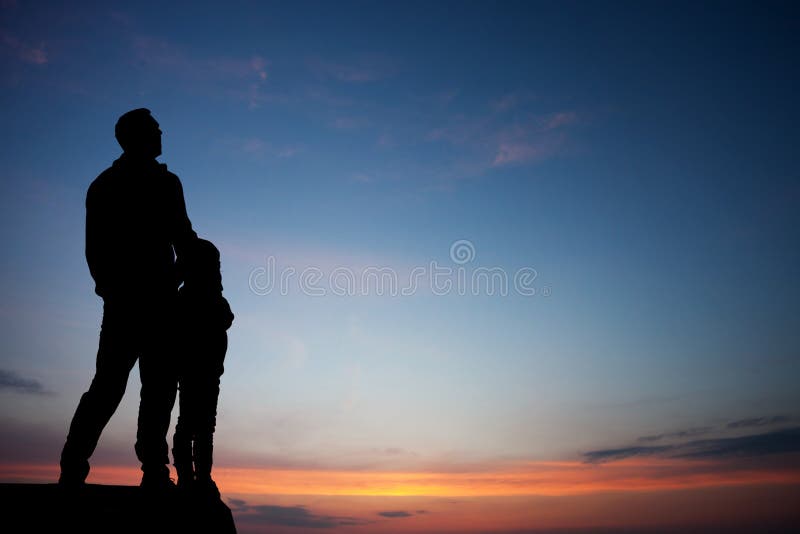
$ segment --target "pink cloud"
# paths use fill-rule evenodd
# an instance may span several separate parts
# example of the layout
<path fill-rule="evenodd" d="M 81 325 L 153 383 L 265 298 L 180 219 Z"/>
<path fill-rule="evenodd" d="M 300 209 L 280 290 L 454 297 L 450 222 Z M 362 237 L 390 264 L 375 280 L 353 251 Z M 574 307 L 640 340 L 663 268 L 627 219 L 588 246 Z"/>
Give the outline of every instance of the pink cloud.
<path fill-rule="evenodd" d="M 524 128 L 512 130 L 513 134 L 505 136 L 501 134 L 500 139 L 497 144 L 491 167 L 500 167 L 505 165 L 530 163 L 543 160 L 556 154 L 565 142 L 566 136 L 562 133 L 549 131 L 541 132 L 532 131 Z"/>
<path fill-rule="evenodd" d="M 369 56 L 355 59 L 349 62 L 341 62 L 324 60 L 316 58 L 309 61 L 309 65 L 311 70 L 322 76 L 333 78 L 339 81 L 351 83 L 361 83 L 377 81 L 390 75 L 392 69 L 388 61 L 383 58 Z"/>
<path fill-rule="evenodd" d="M 269 63 L 266 59 L 259 55 L 254 55 L 250 57 L 195 57 L 190 55 L 181 47 L 169 41 L 155 37 L 143 35 L 133 37 L 133 49 L 142 61 L 151 64 L 176 68 L 184 75 L 192 75 L 196 77 L 215 78 L 247 78 L 264 81 L 267 77 L 266 69 Z"/>
<path fill-rule="evenodd" d="M 257 108 L 264 102 L 271 101 L 271 96 L 264 93 L 263 87 L 268 78 L 269 61 L 257 53 L 248 57 L 199 57 L 188 53 L 183 47 L 164 39 L 146 35 L 137 35 L 132 38 L 132 47 L 139 61 L 146 65 L 167 71 L 168 75 L 195 86 L 202 81 L 204 87 L 212 86 L 223 90 L 235 98 L 245 100 L 250 108 Z"/>
<path fill-rule="evenodd" d="M 266 80 L 267 76 L 266 70 L 267 63 L 265 59 L 259 56 L 253 56 L 250 62 L 251 69 L 257 73 L 260 79 Z"/>
<path fill-rule="evenodd" d="M 349 130 L 358 128 L 367 125 L 367 120 L 355 117 L 350 117 L 344 116 L 342 117 L 336 117 L 331 124 L 332 128 L 343 130 Z"/>
<path fill-rule="evenodd" d="M 351 181 L 358 183 L 370 183 L 374 181 L 372 176 L 362 173 L 355 173 L 351 175 Z"/>
<path fill-rule="evenodd" d="M 525 99 L 530 98 L 529 94 L 512 93 L 493 102 L 494 113 L 474 118 L 455 116 L 448 125 L 429 130 L 425 135 L 425 141 L 438 142 L 443 141 L 457 147 L 468 148 L 473 165 L 465 165 L 473 170 L 470 174 L 479 174 L 491 168 L 502 167 L 507 165 L 532 163 L 555 155 L 567 140 L 566 128 L 579 120 L 575 111 L 561 111 L 545 115 L 525 115 L 515 112 L 520 118 L 513 117 L 514 121 L 510 123 L 502 118 L 499 112 L 511 109 Z"/>
<path fill-rule="evenodd" d="M 292 157 L 296 155 L 302 151 L 302 149 L 298 147 L 284 147 L 276 151 L 276 156 L 282 158 L 287 158 Z"/>
<path fill-rule="evenodd" d="M 133 37 L 132 45 L 135 52 L 139 59 L 146 63 L 169 67 L 180 66 L 189 66 L 190 62 L 178 47 L 168 41 L 145 35 L 138 35 Z"/>
<path fill-rule="evenodd" d="M 571 111 L 560 111 L 547 114 L 525 113 L 521 106 L 534 98 L 531 92 L 507 94 L 491 102 L 492 111 L 476 117 L 453 116 L 448 124 L 429 130 L 425 135 L 426 140 L 432 142 L 447 142 L 454 146 L 469 149 L 461 166 L 472 170 L 466 174 L 461 170 L 456 173 L 465 176 L 480 174 L 492 168 L 515 164 L 530 164 L 556 155 L 567 140 L 567 128 L 579 121 L 578 113 Z"/>
<path fill-rule="evenodd" d="M 577 114 L 572 111 L 567 112 L 560 112 L 554 113 L 544 119 L 543 129 L 550 130 L 573 124 L 578 120 Z"/>
<path fill-rule="evenodd" d="M 353 99 L 339 95 L 331 94 L 325 87 L 311 87 L 306 89 L 302 97 L 306 100 L 320 103 L 328 106 L 337 107 L 351 107 L 355 102 Z"/>
<path fill-rule="evenodd" d="M 497 152 L 492 165 L 496 167 L 513 163 L 520 163 L 540 158 L 547 153 L 543 147 L 534 144 L 522 143 L 513 143 L 501 142 L 497 149 Z"/>
<path fill-rule="evenodd" d="M 190 66 L 197 69 L 203 69 L 208 73 L 214 75 L 231 76 L 239 78 L 247 78 L 259 80 L 266 80 L 267 76 L 266 68 L 268 64 L 266 60 L 260 56 L 256 55 L 249 58 L 233 58 L 227 57 L 193 60 L 195 64 Z"/>
<path fill-rule="evenodd" d="M 244 141 L 241 146 L 241 150 L 246 153 L 251 154 L 264 154 L 269 147 L 267 143 L 260 139 L 256 138 L 252 138 Z"/>
<path fill-rule="evenodd" d="M 376 143 L 377 146 L 383 148 L 391 148 L 397 145 L 392 135 L 387 133 L 383 133 L 377 138 Z"/>
<path fill-rule="evenodd" d="M 533 93 L 529 91 L 516 91 L 505 94 L 500 97 L 490 101 L 490 106 L 492 110 L 498 113 L 506 112 L 519 107 L 535 99 L 535 97 Z"/>
<path fill-rule="evenodd" d="M 440 103 L 444 105 L 448 105 L 459 95 L 460 91 L 457 89 L 453 89 L 441 92 L 436 95 L 435 99 Z"/>
<path fill-rule="evenodd" d="M 429 141 L 436 141 L 444 139 L 447 133 L 447 129 L 442 127 L 443 128 L 435 128 L 431 130 L 426 134 L 425 139 Z"/>
<path fill-rule="evenodd" d="M 338 64 L 327 63 L 323 65 L 322 70 L 328 74 L 341 81 L 352 82 L 366 82 L 373 81 L 379 78 L 379 74 L 377 72 L 362 68 Z"/>
<path fill-rule="evenodd" d="M 39 65 L 48 64 L 48 57 L 45 48 L 45 44 L 41 43 L 37 46 L 31 46 L 10 34 L 3 32 L 1 35 L 3 44 L 15 54 L 18 59 L 24 62 Z"/>
<path fill-rule="evenodd" d="M 269 157 L 286 158 L 290 158 L 295 156 L 303 151 L 302 147 L 289 145 L 280 147 L 276 147 L 270 142 L 258 137 L 253 137 L 249 138 L 228 138 L 219 141 L 220 145 L 230 152 L 237 154 L 245 154 L 254 158 L 259 159 Z"/>
<path fill-rule="evenodd" d="M 500 131 L 497 135 L 497 144 L 492 166 L 497 167 L 512 164 L 519 164 L 537 161 L 556 154 L 565 141 L 566 136 L 562 129 L 577 122 L 579 116 L 573 111 L 566 111 L 553 113 L 522 124 L 516 124 Z"/>

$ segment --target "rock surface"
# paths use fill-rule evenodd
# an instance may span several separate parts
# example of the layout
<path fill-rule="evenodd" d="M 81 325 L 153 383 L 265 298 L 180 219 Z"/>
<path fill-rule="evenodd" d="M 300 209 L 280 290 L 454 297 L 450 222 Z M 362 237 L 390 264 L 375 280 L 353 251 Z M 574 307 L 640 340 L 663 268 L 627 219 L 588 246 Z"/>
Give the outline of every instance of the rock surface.
<path fill-rule="evenodd" d="M 110 486 L 89 484 L 79 488 L 63 488 L 55 484 L 7 484 L 0 484 L 0 501 L 2 505 L 5 526 L 12 529 L 5 532 L 66 533 L 145 533 L 149 534 L 166 533 L 192 533 L 235 534 L 236 530 L 231 511 L 218 496 L 201 495 L 177 490 L 154 492 L 131 486 Z"/>

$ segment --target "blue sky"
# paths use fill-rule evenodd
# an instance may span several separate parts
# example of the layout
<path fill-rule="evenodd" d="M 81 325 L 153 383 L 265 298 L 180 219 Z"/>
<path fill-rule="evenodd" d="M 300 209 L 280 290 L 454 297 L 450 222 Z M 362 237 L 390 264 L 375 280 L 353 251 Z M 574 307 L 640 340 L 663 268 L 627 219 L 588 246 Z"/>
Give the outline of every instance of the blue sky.
<path fill-rule="evenodd" d="M 2 182 L 1 368 L 13 374 L 0 392 L 9 436 L 35 425 L 44 437 L 40 455 L 57 454 L 72 411 L 92 374 L 101 309 L 83 258 L 84 197 L 90 181 L 120 154 L 112 130 L 120 113 L 147 106 L 162 126 L 165 163 L 183 180 L 189 214 L 198 232 L 221 248 L 225 291 L 236 315 L 222 388 L 219 445 L 229 463 L 420 465 L 430 461 L 478 458 L 573 458 L 592 448 L 618 445 L 647 434 L 797 412 L 798 314 L 797 29 L 793 5 L 490 2 L 314 3 L 102 3 L 77 7 L 4 1 L 0 26 L 1 101 L 5 143 L 0 155 Z M 537 295 L 434 295 L 423 288 L 412 296 L 307 296 L 295 286 L 288 294 L 256 295 L 249 286 L 250 274 L 273 256 L 281 269 L 389 267 L 402 274 L 432 261 L 455 268 L 449 248 L 458 239 L 471 242 L 476 257 L 464 267 L 535 268 Z M 97 454 L 128 458 L 139 384 L 133 376 L 127 397 Z M 45 395 L 19 386 L 34 381 Z"/>

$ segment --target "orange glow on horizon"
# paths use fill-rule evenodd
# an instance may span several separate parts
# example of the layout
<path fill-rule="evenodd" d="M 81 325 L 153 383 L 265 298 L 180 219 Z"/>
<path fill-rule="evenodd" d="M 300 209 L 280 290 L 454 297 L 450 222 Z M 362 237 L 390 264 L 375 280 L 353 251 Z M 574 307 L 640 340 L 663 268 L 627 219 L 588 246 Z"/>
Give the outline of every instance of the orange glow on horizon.
<path fill-rule="evenodd" d="M 58 464 L 0 464 L 0 480 L 7 482 L 38 483 L 57 483 L 60 471 Z M 116 485 L 138 485 L 141 478 L 141 470 L 134 466 L 92 466 L 87 482 L 91 484 Z"/>
<path fill-rule="evenodd" d="M 298 470 L 216 466 L 215 478 L 223 492 L 242 494 L 372 496 L 488 497 L 493 496 L 556 496 L 583 495 L 606 492 L 639 492 L 766 484 L 800 484 L 800 471 L 787 469 L 721 468 L 719 463 L 681 460 L 630 459 L 606 464 L 589 464 L 578 462 L 523 462 L 480 472 L 415 472 L 320 470 Z M 58 475 L 58 465 L 1 465 L 0 478 L 7 481 L 56 482 Z M 141 472 L 135 466 L 97 466 L 92 468 L 88 482 L 99 484 L 138 484 Z"/>
<path fill-rule="evenodd" d="M 604 492 L 680 490 L 718 486 L 733 486 L 763 484 L 800 484 L 800 472 L 750 469 L 713 471 L 714 463 L 659 460 L 627 460 L 609 464 L 597 465 L 578 462 L 529 462 L 490 472 L 386 472 L 264 469 L 254 468 L 219 468 L 214 477 L 227 491 L 243 494 L 345 495 L 358 496 L 421 496 L 444 497 L 533 496 L 556 496 L 581 495 Z"/>

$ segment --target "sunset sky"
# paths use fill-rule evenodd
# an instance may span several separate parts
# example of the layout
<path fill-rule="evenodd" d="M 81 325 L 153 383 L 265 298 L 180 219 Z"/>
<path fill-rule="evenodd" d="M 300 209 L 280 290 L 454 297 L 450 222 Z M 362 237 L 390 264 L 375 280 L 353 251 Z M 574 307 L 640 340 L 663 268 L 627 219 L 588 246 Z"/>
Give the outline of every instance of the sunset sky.
<path fill-rule="evenodd" d="M 94 5 L 0 0 L 0 117 L 5 130 L 0 158 L 0 481 L 53 482 L 70 418 L 92 376 L 102 309 L 83 256 L 86 187 L 121 153 L 112 133 L 118 116 L 132 108 L 149 107 L 164 133 L 162 161 L 182 179 L 189 216 L 197 232 L 221 249 L 224 290 L 234 312 L 219 408 L 215 476 L 242 532 L 513 532 L 746 532 L 755 526 L 783 533 L 800 518 L 800 239 L 799 127 L 800 11 L 794 3 L 570 2 L 99 2 Z M 133 450 L 139 381 L 134 371 L 124 401 L 101 437 L 89 482 L 138 485 L 140 473 Z"/>

